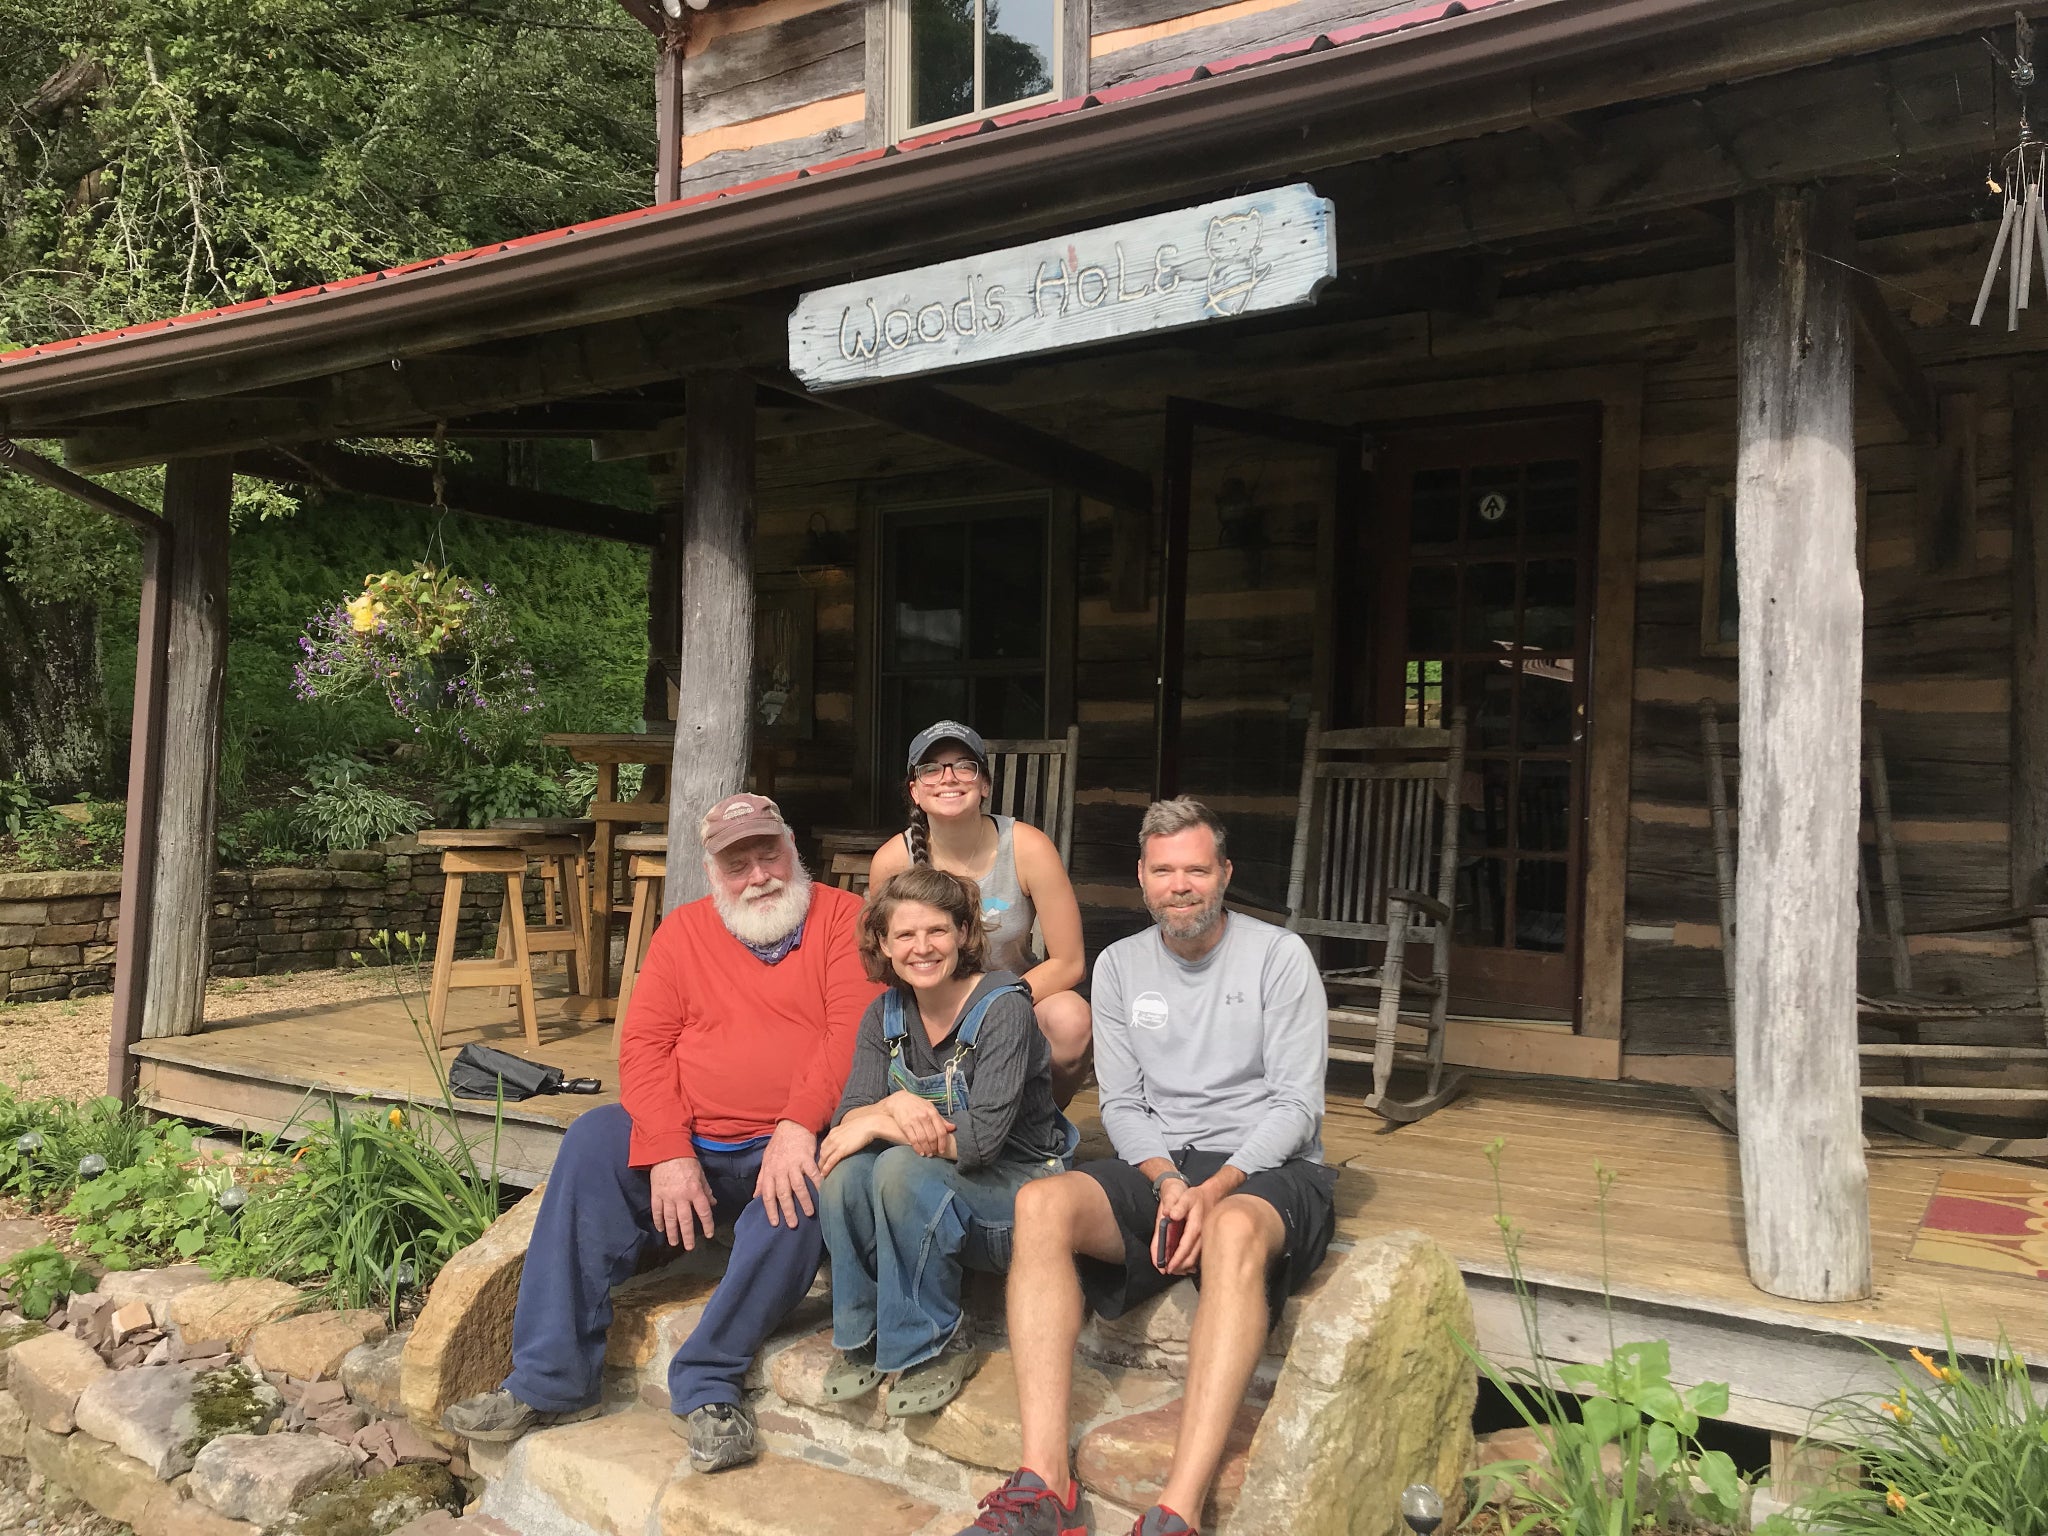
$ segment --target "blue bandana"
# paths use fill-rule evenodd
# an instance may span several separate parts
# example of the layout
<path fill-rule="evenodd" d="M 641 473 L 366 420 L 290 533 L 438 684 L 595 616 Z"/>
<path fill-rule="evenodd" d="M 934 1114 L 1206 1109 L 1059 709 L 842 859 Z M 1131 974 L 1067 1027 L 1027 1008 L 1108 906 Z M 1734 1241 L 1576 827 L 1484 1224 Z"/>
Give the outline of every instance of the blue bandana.
<path fill-rule="evenodd" d="M 766 964 L 774 965 L 798 948 L 802 939 L 808 914 L 789 934 L 769 945 L 761 946 L 741 941 L 749 951 Z"/>

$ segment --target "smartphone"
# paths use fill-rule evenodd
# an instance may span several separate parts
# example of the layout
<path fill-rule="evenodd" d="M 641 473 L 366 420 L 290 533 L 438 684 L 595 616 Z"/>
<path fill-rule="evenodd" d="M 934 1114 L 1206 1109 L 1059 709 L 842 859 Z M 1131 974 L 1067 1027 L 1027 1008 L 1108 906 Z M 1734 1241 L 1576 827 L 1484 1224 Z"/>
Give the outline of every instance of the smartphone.
<path fill-rule="evenodd" d="M 1158 1225 L 1155 1241 L 1155 1265 L 1161 1272 L 1165 1272 L 1170 1261 L 1180 1244 L 1185 1229 L 1185 1221 L 1162 1217 Z"/>

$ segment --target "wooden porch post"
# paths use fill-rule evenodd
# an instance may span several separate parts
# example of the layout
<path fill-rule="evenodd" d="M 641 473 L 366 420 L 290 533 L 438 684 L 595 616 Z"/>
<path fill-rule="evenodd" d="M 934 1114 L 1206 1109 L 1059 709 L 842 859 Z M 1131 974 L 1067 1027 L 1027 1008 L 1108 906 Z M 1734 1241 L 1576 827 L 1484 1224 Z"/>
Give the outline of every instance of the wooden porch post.
<path fill-rule="evenodd" d="M 125 1103 L 132 1101 L 136 1072 L 131 1050 L 143 1033 L 163 776 L 167 649 L 170 614 L 171 533 L 166 527 L 142 531 L 142 573 L 128 776 L 120 910 L 117 922 L 113 1015 L 109 1041 L 108 1093 Z"/>
<path fill-rule="evenodd" d="M 685 542 L 681 559 L 680 684 L 671 779 L 665 908 L 706 895 L 697 825 L 705 809 L 743 787 L 749 763 L 754 610 L 752 549 L 755 521 L 755 386 L 745 374 L 728 371 L 691 376 L 686 385 L 684 466 Z"/>
<path fill-rule="evenodd" d="M 1849 1300 L 1871 1294 L 1871 1251 L 1857 1056 L 1855 863 L 1858 833 L 1862 599 L 1855 561 L 1853 317 L 1847 284 L 1853 229 L 1847 196 L 1811 187 L 1747 193 L 1737 206 L 1738 479 L 1736 528 L 1740 597 L 1741 806 L 1734 1019 L 1747 1256 L 1752 1281 L 1772 1294 L 1812 1301 Z"/>
<path fill-rule="evenodd" d="M 2010 882 L 2014 905 L 2032 905 L 2048 896 L 2043 870 L 2048 868 L 2048 439 L 2048 372 L 2030 369 L 2016 372 L 2013 378 L 2013 534 L 2012 557 L 2013 607 Z"/>
<path fill-rule="evenodd" d="M 164 516 L 171 529 L 165 662 L 161 792 L 157 810 L 157 849 L 149 901 L 142 1024 L 144 1038 L 196 1034 L 202 1025 L 216 851 L 217 794 L 226 635 L 229 515 L 233 477 L 230 456 L 171 460 L 164 487 Z"/>

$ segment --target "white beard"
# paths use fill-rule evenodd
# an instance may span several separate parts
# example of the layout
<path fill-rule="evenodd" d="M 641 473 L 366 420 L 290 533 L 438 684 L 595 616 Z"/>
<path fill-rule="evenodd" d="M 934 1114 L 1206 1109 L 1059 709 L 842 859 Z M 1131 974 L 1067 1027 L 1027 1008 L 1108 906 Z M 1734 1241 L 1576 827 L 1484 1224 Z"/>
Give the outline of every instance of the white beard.
<path fill-rule="evenodd" d="M 760 948 L 778 943 L 796 930 L 807 913 L 813 881 L 799 859 L 789 882 L 771 881 L 749 888 L 739 897 L 730 896 L 718 882 L 715 868 L 707 861 L 715 908 L 726 927 L 740 942 Z"/>

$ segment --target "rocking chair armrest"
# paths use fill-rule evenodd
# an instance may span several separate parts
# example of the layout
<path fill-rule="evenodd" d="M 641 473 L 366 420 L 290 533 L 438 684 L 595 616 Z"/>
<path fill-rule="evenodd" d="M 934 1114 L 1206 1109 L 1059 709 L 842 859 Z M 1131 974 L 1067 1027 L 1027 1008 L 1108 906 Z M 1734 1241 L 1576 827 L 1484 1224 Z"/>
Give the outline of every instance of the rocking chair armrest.
<path fill-rule="evenodd" d="M 1955 934 L 1977 933 L 2028 928 L 2031 921 L 2048 917 L 2048 905 L 2036 905 L 1990 913 L 1976 914 L 1944 921 L 1906 924 L 1904 932 L 1908 935 Z"/>
<path fill-rule="evenodd" d="M 1452 911 L 1448 905 L 1425 893 L 1407 889 L 1392 889 L 1387 892 L 1389 901 L 1399 901 L 1425 914 L 1438 923 L 1448 923 L 1452 917 Z"/>

